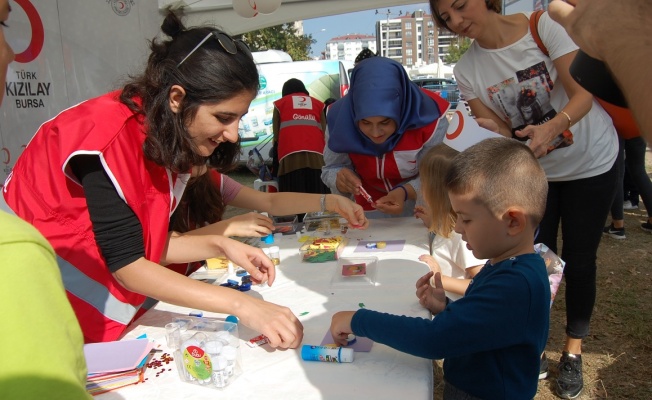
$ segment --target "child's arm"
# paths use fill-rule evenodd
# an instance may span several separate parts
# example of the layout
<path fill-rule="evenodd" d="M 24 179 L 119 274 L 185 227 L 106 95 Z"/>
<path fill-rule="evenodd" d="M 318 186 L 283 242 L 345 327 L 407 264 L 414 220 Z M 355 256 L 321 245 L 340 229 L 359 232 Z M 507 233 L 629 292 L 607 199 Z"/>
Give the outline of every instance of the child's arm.
<path fill-rule="evenodd" d="M 471 281 L 471 279 L 481 269 L 483 265 L 477 266 L 466 268 L 466 279 L 459 279 L 441 274 L 441 278 L 444 290 L 455 294 L 464 295 Z M 427 255 L 423 255 L 419 257 L 419 261 L 425 262 L 433 273 L 441 273 L 441 269 L 438 263 L 434 257 Z M 434 280 L 431 284 L 434 285 Z"/>
<path fill-rule="evenodd" d="M 442 283 L 442 276 L 440 272 L 435 273 L 431 271 L 425 275 L 418 279 L 416 283 L 416 295 L 419 300 L 419 302 L 422 306 L 430 311 L 433 315 L 437 314 L 445 309 L 447 303 L 447 299 L 445 293 Z M 434 275 L 434 288 L 429 282 Z"/>

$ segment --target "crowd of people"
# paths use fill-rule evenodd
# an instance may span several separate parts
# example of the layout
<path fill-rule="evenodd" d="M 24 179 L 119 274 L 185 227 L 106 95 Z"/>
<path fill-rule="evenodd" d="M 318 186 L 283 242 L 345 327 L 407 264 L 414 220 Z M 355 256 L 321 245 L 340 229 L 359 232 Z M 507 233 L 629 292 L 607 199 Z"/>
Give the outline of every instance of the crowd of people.
<path fill-rule="evenodd" d="M 640 163 L 652 131 L 648 92 L 652 79 L 641 79 L 650 52 L 636 51 L 637 43 L 652 30 L 645 18 L 651 6 L 632 0 L 553 1 L 536 28 L 550 55 L 541 51 L 530 30 L 529 14 L 502 15 L 500 0 L 429 0 L 436 24 L 474 42 L 455 67 L 457 83 L 479 125 L 505 137 L 482 140 L 459 153 L 444 142 L 449 102 L 415 85 L 399 63 L 366 51 L 357 57 L 348 94 L 328 105 L 310 95 L 300 80 L 288 79 L 274 108 L 274 170 L 279 182 L 280 193 L 259 192 L 228 178 L 239 152 L 238 124 L 259 89 L 258 71 L 247 45 L 213 26 L 186 28 L 178 14 L 169 10 L 160 29 L 168 37 L 153 39 L 146 68 L 119 89 L 78 104 L 42 125 L 19 158 L 3 186 L 3 196 L 13 215 L 0 212 L 1 302 L 12 305 L 18 293 L 29 301 L 7 311 L 16 327 L 2 333 L 3 341 L 28 340 L 38 354 L 58 363 L 34 385 L 23 384 L 34 360 L 2 350 L 13 370 L 0 378 L 0 393 L 11 398 L 44 398 L 56 392 L 63 398 L 87 398 L 82 343 L 117 340 L 142 311 L 147 298 L 202 310 L 236 315 L 242 323 L 265 335 L 273 348 L 296 348 L 301 344 L 304 328 L 290 309 L 230 289 L 199 282 L 188 277 L 204 260 L 222 254 L 245 269 L 256 283 L 274 284 L 276 268 L 262 250 L 228 238 L 232 236 L 266 237 L 275 227 L 268 216 L 330 211 L 340 214 L 355 229 L 365 229 L 376 218 L 416 216 L 434 236 L 430 253 L 419 258 L 431 269 L 415 283 L 418 302 L 435 316 L 429 320 L 361 310 L 333 314 L 330 334 L 342 345 L 352 333 L 421 357 L 444 360 L 444 399 L 534 398 L 539 378 L 547 374 L 546 348 L 549 326 L 550 287 L 543 259 L 534 252 L 534 243 L 543 243 L 565 261 L 566 338 L 552 388 L 560 398 L 575 398 L 583 391 L 582 342 L 588 335 L 595 302 L 597 249 L 603 234 L 624 239 L 623 215 L 625 164 L 650 216 L 641 228 L 652 232 L 652 185 Z M 636 119 L 639 136 L 619 139 L 609 115 L 569 71 L 579 48 L 608 64 Z M 14 52 L 4 39 L 0 28 L 0 78 L 2 85 Z M 227 205 L 256 211 L 226 219 L 222 218 Z M 0 0 L 0 20 L 4 26 L 10 11 L 8 0 Z M 39 273 L 16 275 L 13 266 L 26 264 Z M 618 22 L 625 20 L 633 28 L 623 33 Z M 55 332 L 34 326 L 65 326 Z M 604 227 L 610 210 L 613 222 Z"/>

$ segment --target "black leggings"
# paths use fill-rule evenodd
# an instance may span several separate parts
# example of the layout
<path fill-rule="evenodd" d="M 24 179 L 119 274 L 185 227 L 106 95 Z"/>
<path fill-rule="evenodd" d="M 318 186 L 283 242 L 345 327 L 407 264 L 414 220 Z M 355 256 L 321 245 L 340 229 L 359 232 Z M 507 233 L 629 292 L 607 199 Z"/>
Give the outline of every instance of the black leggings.
<path fill-rule="evenodd" d="M 615 162 L 610 171 L 594 177 L 562 182 L 549 182 L 549 188 L 546 209 L 535 243 L 544 243 L 566 262 L 564 273 L 566 288 L 565 294 L 567 319 L 566 334 L 572 338 L 581 339 L 588 335 L 589 327 L 596 296 L 597 251 L 602 235 L 602 231 L 609 212 L 616 188 L 618 168 Z M 558 228 L 561 222 L 562 252 L 558 253 L 557 244 Z"/>

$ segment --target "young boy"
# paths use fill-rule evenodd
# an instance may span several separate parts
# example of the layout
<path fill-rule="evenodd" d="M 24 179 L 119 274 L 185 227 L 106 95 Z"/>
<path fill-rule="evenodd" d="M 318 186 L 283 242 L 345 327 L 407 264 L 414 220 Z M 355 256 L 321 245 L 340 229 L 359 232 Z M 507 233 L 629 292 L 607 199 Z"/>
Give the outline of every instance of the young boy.
<path fill-rule="evenodd" d="M 449 304 L 442 289 L 440 272 L 435 275 L 435 288 L 429 284 L 432 271 L 420 278 L 416 283 L 419 302 L 437 316 L 433 320 L 385 314 L 364 309 L 353 312 L 339 312 L 332 317 L 331 332 L 336 341 L 344 345 L 348 333 L 366 337 L 407 353 L 425 358 L 444 359 L 445 398 L 486 399 L 533 399 L 537 389 L 540 356 L 546 344 L 549 325 L 550 289 L 544 261 L 533 249 L 535 230 L 544 213 L 547 193 L 546 176 L 530 149 L 520 142 L 505 138 L 495 138 L 482 141 L 456 156 L 447 176 L 446 185 L 452 206 L 457 215 L 455 231 L 461 234 L 476 258 L 489 260 L 474 278 L 463 298 Z"/>

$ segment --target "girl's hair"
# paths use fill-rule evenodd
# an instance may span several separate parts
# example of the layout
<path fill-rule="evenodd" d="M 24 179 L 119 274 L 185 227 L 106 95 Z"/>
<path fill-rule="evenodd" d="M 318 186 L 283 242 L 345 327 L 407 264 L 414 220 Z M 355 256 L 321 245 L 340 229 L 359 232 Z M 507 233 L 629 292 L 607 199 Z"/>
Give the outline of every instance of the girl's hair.
<path fill-rule="evenodd" d="M 171 226 L 173 231 L 180 232 L 185 232 L 202 226 L 207 223 L 211 224 L 222 220 L 225 207 L 220 189 L 215 181 L 213 181 L 210 170 L 199 176 L 191 178 L 188 183 L 181 201 L 171 220 Z"/>
<path fill-rule="evenodd" d="M 452 32 L 437 10 L 437 6 L 440 0 L 429 0 L 431 12 L 433 19 L 438 26 Z M 485 3 L 488 9 L 500 14 L 502 10 L 502 0 L 485 0 Z"/>
<path fill-rule="evenodd" d="M 429 229 L 437 235 L 442 237 L 449 238 L 454 228 L 457 215 L 453 210 L 449 198 L 445 180 L 447 172 L 452 163 L 453 159 L 459 152 L 444 144 L 440 143 L 429 150 L 420 161 L 419 166 L 419 173 L 422 189 L 424 199 L 428 206 L 431 218 Z"/>
<path fill-rule="evenodd" d="M 154 38 L 150 43 L 151 52 L 145 70 L 141 75 L 134 77 L 123 88 L 119 100 L 144 118 L 146 139 L 142 148 L 146 158 L 175 172 L 187 172 L 192 166 L 208 164 L 224 173 L 233 168 L 239 155 L 240 143 L 223 142 L 208 158 L 195 153 L 196 148 L 186 128 L 195 118 L 199 105 L 213 104 L 228 100 L 243 92 L 256 93 L 259 87 L 259 76 L 251 54 L 239 43 L 233 43 L 237 50 L 233 55 L 225 49 L 219 41 L 212 37 L 204 43 L 180 65 L 179 64 L 210 32 L 222 32 L 214 27 L 201 27 L 186 29 L 178 16 L 169 11 L 161 27 L 162 32 L 172 39 L 166 40 Z M 172 85 L 179 85 L 186 91 L 179 113 L 174 113 L 169 106 L 169 94 Z M 229 39 L 227 34 L 222 40 Z"/>

